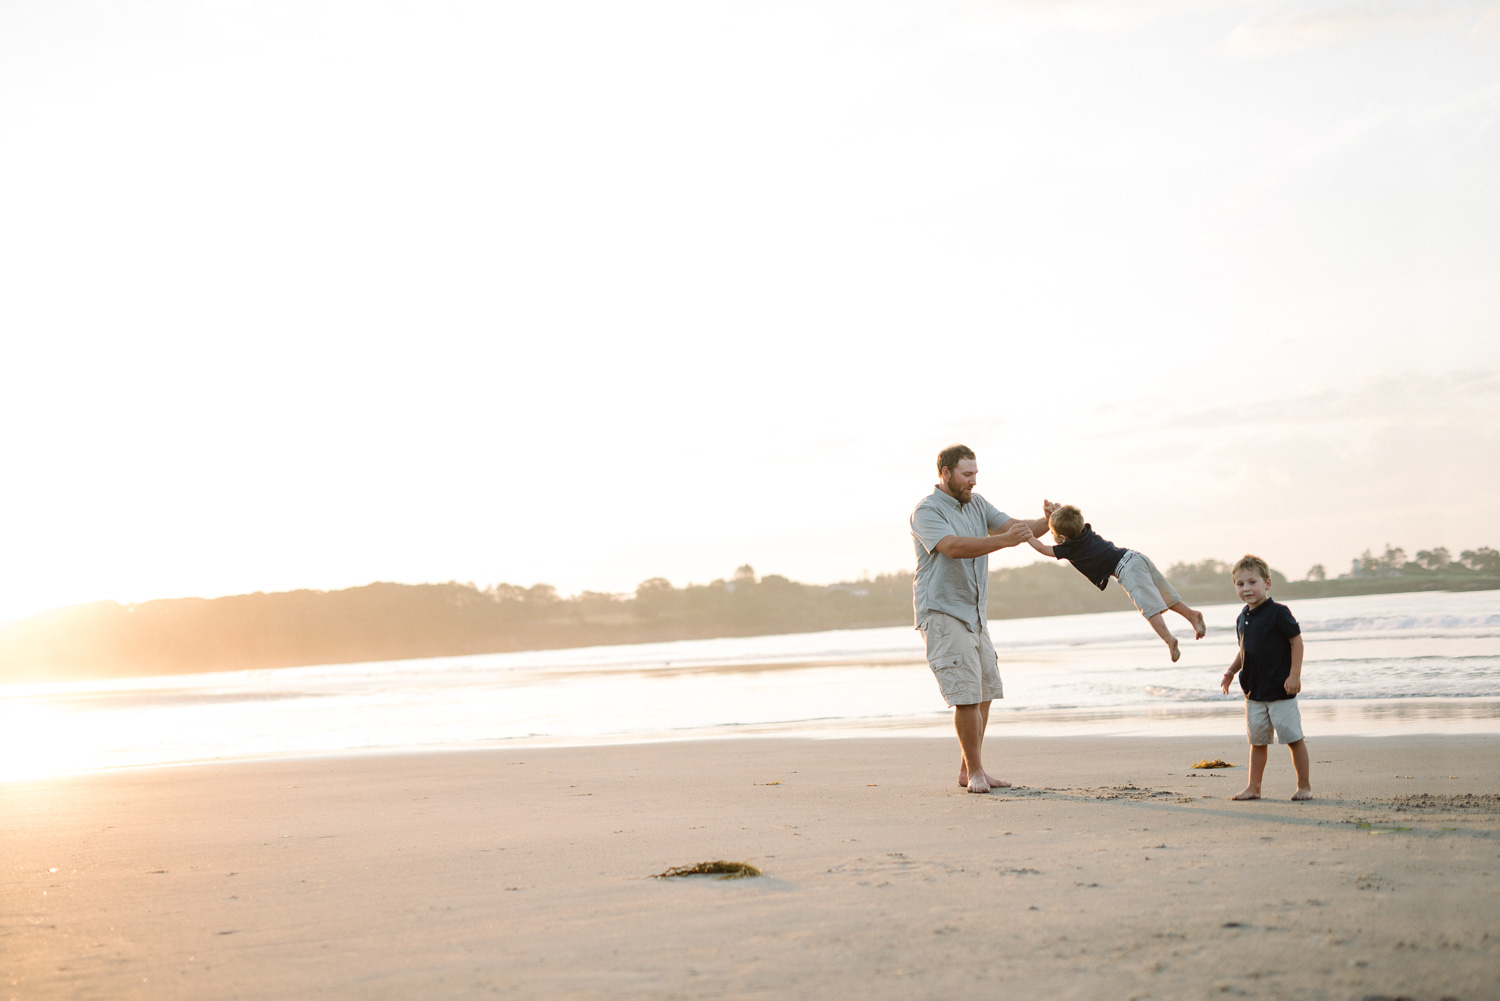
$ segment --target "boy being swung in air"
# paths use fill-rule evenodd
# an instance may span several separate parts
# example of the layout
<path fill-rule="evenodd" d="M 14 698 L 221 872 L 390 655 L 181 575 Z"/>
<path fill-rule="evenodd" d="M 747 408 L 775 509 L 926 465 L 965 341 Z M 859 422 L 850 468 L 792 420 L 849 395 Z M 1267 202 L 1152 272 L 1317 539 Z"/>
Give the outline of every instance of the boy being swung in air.
<path fill-rule="evenodd" d="M 1085 521 L 1079 509 L 1071 505 L 1046 505 L 1049 527 L 1057 545 L 1050 546 L 1033 539 L 1029 540 L 1031 547 L 1045 555 L 1067 561 L 1101 590 L 1105 590 L 1111 577 L 1116 578 L 1144 617 L 1169 648 L 1172 662 L 1180 658 L 1179 643 L 1165 625 L 1164 612 L 1170 609 L 1192 622 L 1195 639 L 1201 639 L 1207 631 L 1202 614 L 1183 603 L 1179 595 L 1148 557 L 1135 551 L 1119 547 L 1097 535 Z"/>

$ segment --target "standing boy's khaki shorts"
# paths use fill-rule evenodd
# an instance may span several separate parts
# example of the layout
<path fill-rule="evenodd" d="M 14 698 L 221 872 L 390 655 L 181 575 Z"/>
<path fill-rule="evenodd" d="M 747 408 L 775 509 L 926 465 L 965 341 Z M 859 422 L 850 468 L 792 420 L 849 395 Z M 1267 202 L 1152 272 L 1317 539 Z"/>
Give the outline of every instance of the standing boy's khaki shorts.
<path fill-rule="evenodd" d="M 1290 744 L 1304 739 L 1297 700 L 1293 698 L 1268 702 L 1262 702 L 1246 698 L 1246 719 L 1248 740 L 1251 745 L 1264 746 L 1272 743 L 1273 729 L 1277 743 Z"/>
<path fill-rule="evenodd" d="M 981 622 L 978 632 L 971 632 L 961 620 L 939 612 L 929 612 L 918 627 L 924 636 L 929 664 L 948 706 L 971 705 L 1003 697 L 1003 689 L 998 670 L 997 657 L 986 628 Z"/>
<path fill-rule="evenodd" d="M 1127 550 L 1117 565 L 1114 574 L 1142 615 L 1148 618 L 1163 612 L 1180 601 L 1180 596 L 1147 556 L 1133 550 Z"/>

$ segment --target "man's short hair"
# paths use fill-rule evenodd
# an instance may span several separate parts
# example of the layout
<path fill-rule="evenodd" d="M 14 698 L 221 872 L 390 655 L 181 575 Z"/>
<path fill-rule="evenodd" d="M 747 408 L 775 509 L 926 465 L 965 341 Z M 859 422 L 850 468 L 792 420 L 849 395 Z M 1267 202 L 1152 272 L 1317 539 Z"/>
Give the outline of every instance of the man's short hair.
<path fill-rule="evenodd" d="M 942 450 L 939 454 L 937 460 L 937 467 L 940 477 L 943 469 L 955 469 L 958 463 L 965 459 L 976 460 L 977 458 L 973 450 L 962 444 L 953 444 Z"/>
<path fill-rule="evenodd" d="M 1076 506 L 1065 505 L 1056 509 L 1049 517 L 1049 525 L 1053 532 L 1068 539 L 1075 539 L 1081 536 L 1085 527 L 1085 522 L 1080 510 Z"/>
<path fill-rule="evenodd" d="M 1252 571 L 1268 584 L 1271 582 L 1270 570 L 1266 562 L 1258 556 L 1247 554 L 1238 560 L 1233 566 L 1231 572 L 1231 577 L 1238 577 L 1242 571 Z"/>

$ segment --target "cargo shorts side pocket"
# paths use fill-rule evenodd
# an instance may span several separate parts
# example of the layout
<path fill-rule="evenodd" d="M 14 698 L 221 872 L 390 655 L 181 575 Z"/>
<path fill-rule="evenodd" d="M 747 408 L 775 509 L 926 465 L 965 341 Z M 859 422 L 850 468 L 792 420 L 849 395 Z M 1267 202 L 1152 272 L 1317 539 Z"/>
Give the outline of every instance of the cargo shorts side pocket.
<path fill-rule="evenodd" d="M 965 662 L 965 658 L 961 656 L 951 656 L 941 658 L 932 663 L 933 670 L 938 673 L 940 677 L 966 677 L 968 673 Z"/>
<path fill-rule="evenodd" d="M 973 670 L 965 657 L 949 655 L 932 661 L 931 666 L 945 700 L 950 705 L 965 705 L 980 701 Z"/>

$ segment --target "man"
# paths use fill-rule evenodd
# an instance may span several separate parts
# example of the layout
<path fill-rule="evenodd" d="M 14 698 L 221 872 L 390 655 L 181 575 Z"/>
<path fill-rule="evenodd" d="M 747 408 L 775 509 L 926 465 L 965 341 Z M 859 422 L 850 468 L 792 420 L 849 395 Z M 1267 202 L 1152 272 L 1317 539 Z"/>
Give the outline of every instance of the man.
<path fill-rule="evenodd" d="M 981 751 L 992 699 L 1003 697 L 996 656 L 987 628 L 987 554 L 1021 544 L 1047 531 L 1047 516 L 1029 522 L 1010 518 L 973 491 L 977 481 L 977 462 L 974 451 L 957 443 L 941 451 L 937 461 L 939 480 L 932 494 L 918 504 L 909 518 L 918 566 L 914 580 L 914 610 L 917 630 L 922 631 L 930 664 L 947 704 L 954 708 L 954 724 L 961 750 L 959 784 L 974 794 L 1011 784 L 988 775 L 982 766 Z"/>

